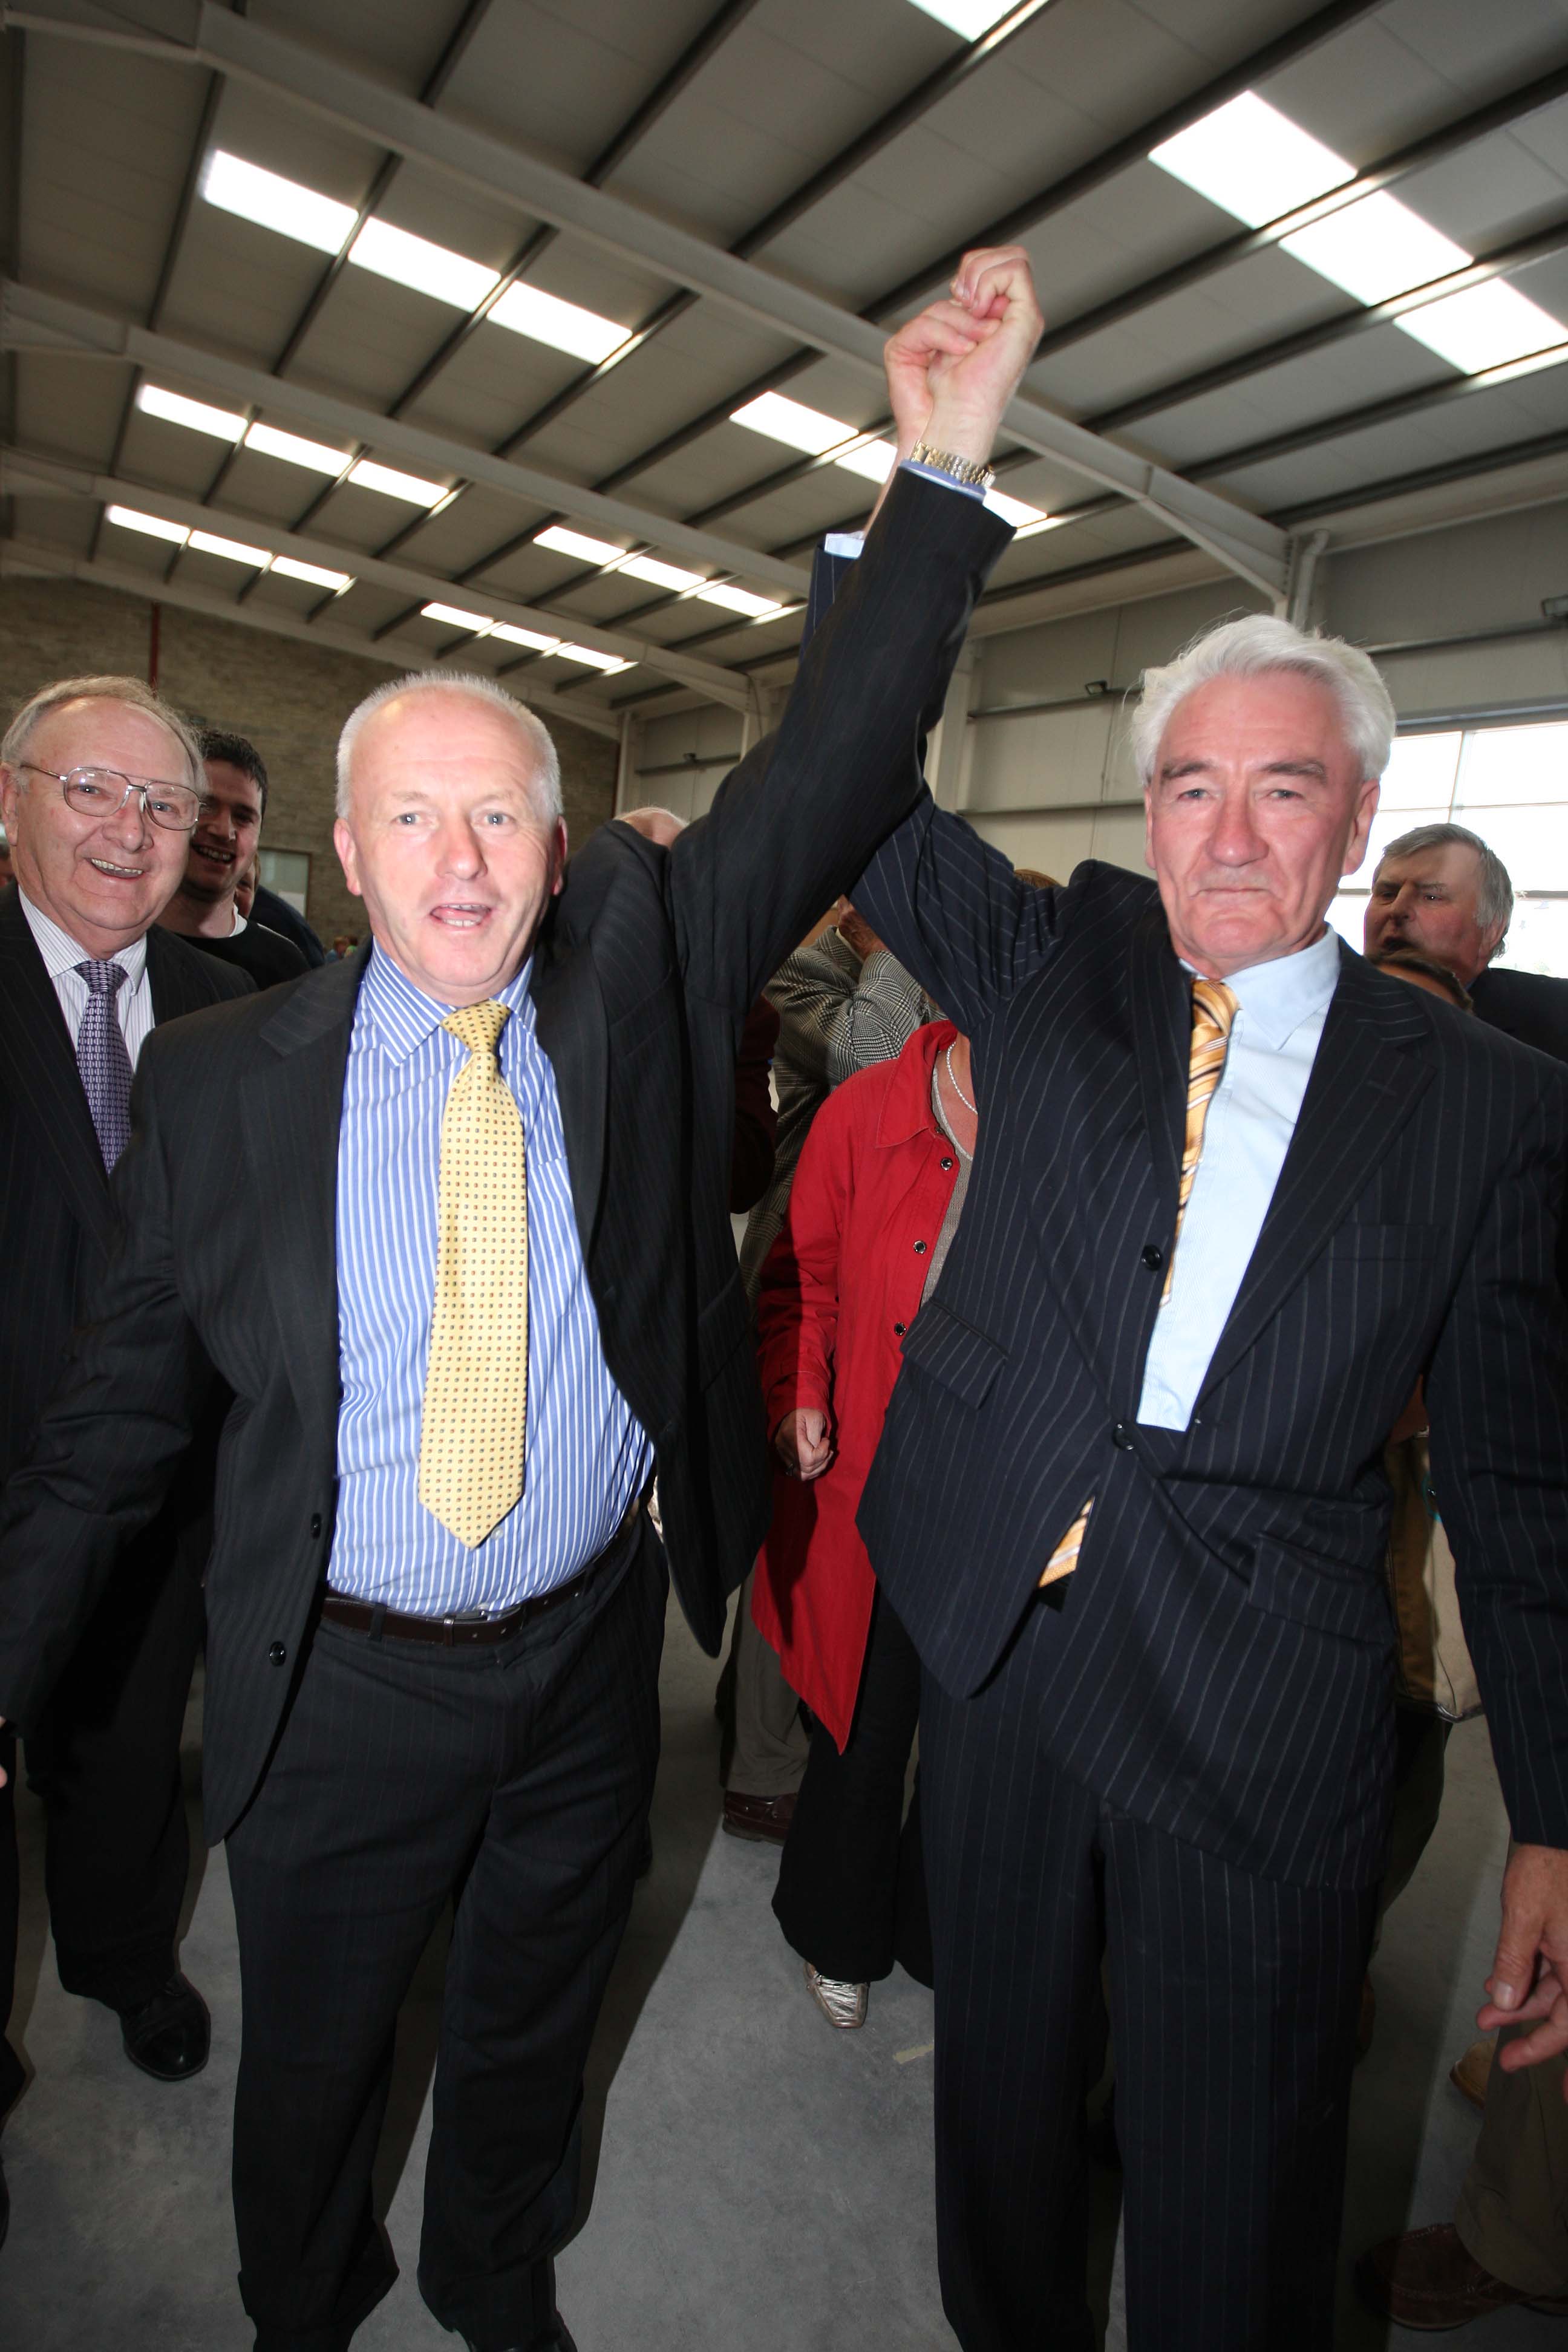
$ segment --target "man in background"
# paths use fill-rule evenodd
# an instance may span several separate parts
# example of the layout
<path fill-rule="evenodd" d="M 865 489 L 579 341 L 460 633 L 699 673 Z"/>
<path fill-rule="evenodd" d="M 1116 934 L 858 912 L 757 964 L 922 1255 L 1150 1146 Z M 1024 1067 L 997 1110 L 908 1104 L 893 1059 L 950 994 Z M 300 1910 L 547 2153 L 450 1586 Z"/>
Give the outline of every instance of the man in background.
<path fill-rule="evenodd" d="M 241 914 L 236 901 L 240 878 L 258 855 L 267 797 L 267 771 L 256 747 L 238 734 L 204 729 L 199 737 L 205 784 L 198 821 L 190 837 L 185 873 L 160 920 L 209 955 L 247 972 L 260 990 L 302 975 L 308 965 L 293 943 Z"/>
<path fill-rule="evenodd" d="M 0 744 L 0 797 L 18 886 L 0 897 L 0 1254 L 17 1276 L 0 1292 L 0 1477 L 26 1458 L 37 1418 L 59 1383 L 86 1297 L 108 1262 L 115 1223 L 109 1178 L 128 1138 L 132 1075 L 149 1032 L 182 1014 L 251 991 L 249 979 L 209 961 L 154 924 L 181 879 L 200 802 L 197 749 L 179 719 L 134 678 L 89 677 L 47 686 L 21 709 Z M 178 1970 L 176 1938 L 189 1858 L 179 1759 L 181 1727 L 200 1634 L 210 1475 L 196 1459 L 160 1515 L 127 1550 L 112 1591 L 93 1612 L 29 1729 L 27 1765 L 46 1808 L 46 1883 L 61 1985 L 118 2012 L 126 2055 L 160 2080 L 184 2080 L 206 2063 L 210 2029 L 205 2005 Z M 0 1752 L 0 2037 L 12 2008 L 19 1895 L 14 1811 L 15 1739 L 3 1732 Z M 22 2061 L 0 2038 L 0 2115 L 22 2089 Z"/>
<path fill-rule="evenodd" d="M 1568 981 L 1493 965 L 1505 942 L 1513 909 L 1513 891 L 1507 867 L 1477 835 L 1454 823 L 1416 827 L 1388 845 L 1376 869 L 1363 922 L 1363 950 L 1374 962 L 1383 950 L 1404 943 L 1453 972 L 1470 995 L 1479 1020 L 1562 1061 L 1568 1061 Z"/>

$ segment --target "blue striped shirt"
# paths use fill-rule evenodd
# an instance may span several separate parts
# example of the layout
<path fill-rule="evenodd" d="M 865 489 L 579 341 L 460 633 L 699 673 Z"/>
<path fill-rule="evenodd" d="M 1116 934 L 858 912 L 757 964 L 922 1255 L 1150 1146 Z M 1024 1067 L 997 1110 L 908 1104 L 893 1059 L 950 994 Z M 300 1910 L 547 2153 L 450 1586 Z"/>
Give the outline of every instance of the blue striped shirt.
<path fill-rule="evenodd" d="M 345 1078 L 339 1151 L 336 1224 L 342 1396 L 338 1431 L 338 1503 L 328 1578 L 332 1590 L 409 1613 L 436 1616 L 479 1608 L 499 1612 L 569 1579 L 607 1542 L 652 1468 L 652 1448 L 606 1366 L 574 1211 L 558 1095 L 551 1064 L 537 1042 L 528 963 L 499 996 L 512 1011 L 500 1036 L 500 1064 L 520 1109 L 526 1140 L 529 1224 L 529 1367 L 525 1493 L 482 1545 L 471 1550 L 423 1507 L 418 1496 L 418 1457 L 437 1260 L 440 1125 L 450 1085 L 468 1058 L 465 1047 L 440 1025 L 448 1008 L 426 998 L 378 947 L 373 952 L 357 1003 Z"/>

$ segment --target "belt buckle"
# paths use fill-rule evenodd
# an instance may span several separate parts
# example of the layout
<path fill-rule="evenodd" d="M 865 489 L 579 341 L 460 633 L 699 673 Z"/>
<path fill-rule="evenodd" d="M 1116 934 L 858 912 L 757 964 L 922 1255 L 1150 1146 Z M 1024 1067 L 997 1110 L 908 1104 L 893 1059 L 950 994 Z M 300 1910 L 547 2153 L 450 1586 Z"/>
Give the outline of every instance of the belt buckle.
<path fill-rule="evenodd" d="M 458 1628 L 466 1626 L 480 1626 L 489 1622 L 489 1612 L 482 1608 L 445 1613 L 442 1620 L 445 1645 L 451 1648 L 457 1644 Z"/>

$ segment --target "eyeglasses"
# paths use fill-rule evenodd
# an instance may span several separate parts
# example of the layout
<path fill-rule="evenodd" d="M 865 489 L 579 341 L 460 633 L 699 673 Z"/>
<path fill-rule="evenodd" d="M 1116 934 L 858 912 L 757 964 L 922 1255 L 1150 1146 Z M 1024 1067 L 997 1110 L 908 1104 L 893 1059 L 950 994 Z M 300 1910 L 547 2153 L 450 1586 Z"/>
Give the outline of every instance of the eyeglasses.
<path fill-rule="evenodd" d="M 134 776 L 101 767 L 79 767 L 63 775 L 22 760 L 17 765 L 60 783 L 67 804 L 82 815 L 106 820 L 119 814 L 133 794 L 140 794 L 142 813 L 149 821 L 163 829 L 192 832 L 197 824 L 202 807 L 201 796 L 185 785 Z"/>

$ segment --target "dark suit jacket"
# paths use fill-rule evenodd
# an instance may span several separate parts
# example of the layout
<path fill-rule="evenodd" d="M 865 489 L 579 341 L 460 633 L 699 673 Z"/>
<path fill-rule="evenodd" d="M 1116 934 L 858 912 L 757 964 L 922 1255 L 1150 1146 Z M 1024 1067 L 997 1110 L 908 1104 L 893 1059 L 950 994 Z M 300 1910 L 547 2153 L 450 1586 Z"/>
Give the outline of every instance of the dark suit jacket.
<path fill-rule="evenodd" d="M 676 1587 L 699 1640 L 717 1651 L 728 1591 L 755 1557 L 768 1507 L 764 1440 L 746 1307 L 727 1210 L 740 1030 L 765 977 L 918 798 L 922 725 L 935 719 L 979 585 L 1011 534 L 975 502 L 901 476 L 852 585 L 805 659 L 782 727 L 726 780 L 710 813 L 666 850 L 612 823 L 574 858 L 534 947 L 537 1035 L 557 1078 L 576 1216 L 610 1370 L 657 1448 L 663 1523 Z M 138 1074 L 135 1138 L 121 1166 L 127 1245 L 98 1297 L 95 1326 L 73 1386 L 47 1416 L 37 1459 L 13 1486 L 0 1561 L 0 1713 L 26 1724 L 125 1533 L 153 1508 L 188 1438 L 190 1360 L 199 1340 L 235 1394 L 220 1452 L 215 1541 L 209 1571 L 205 1794 L 209 1832 L 223 1836 L 256 1787 L 277 1731 L 329 1557 L 339 1403 L 334 1207 L 342 1094 L 353 1012 L 367 951 L 151 1041 Z"/>
<path fill-rule="evenodd" d="M 1563 1062 L 1568 1062 L 1568 981 L 1504 968 L 1489 968 L 1479 974 L 1469 989 L 1478 1016 L 1489 1025 Z"/>
<path fill-rule="evenodd" d="M 1392 1626 L 1382 1571 L 1388 1502 L 1381 1449 L 1418 1375 L 1425 1376 L 1435 1476 L 1515 1835 L 1568 1847 L 1568 1336 L 1552 1270 L 1568 1126 L 1568 1073 L 1342 950 L 1342 973 L 1272 1206 L 1185 1433 L 1137 1424 L 1143 1365 L 1173 1238 L 1191 1004 L 1153 883 L 1093 862 L 1060 888 L 1032 890 L 963 824 L 922 803 L 852 888 L 856 907 L 973 1041 L 980 1137 L 965 1213 L 938 1289 L 912 1326 L 859 1520 L 878 1574 L 931 1673 L 955 1696 L 980 1688 L 1030 1605 L 1050 1610 L 1038 1736 L 1059 1767 L 1120 1808 L 1267 1878 L 1353 1887 L 1383 1870 L 1392 1735 Z M 1096 1502 L 1076 1574 L 1036 1602 L 1044 1560 L 1090 1494 Z"/>

